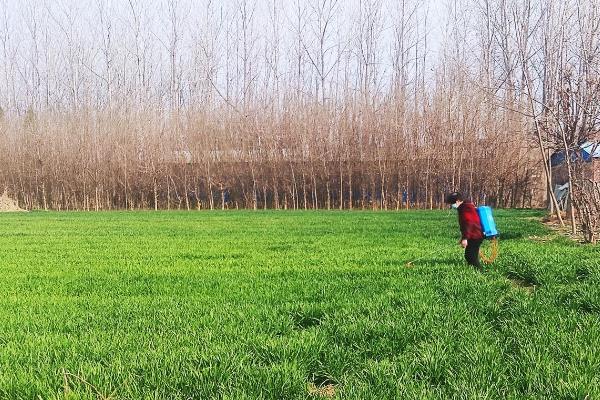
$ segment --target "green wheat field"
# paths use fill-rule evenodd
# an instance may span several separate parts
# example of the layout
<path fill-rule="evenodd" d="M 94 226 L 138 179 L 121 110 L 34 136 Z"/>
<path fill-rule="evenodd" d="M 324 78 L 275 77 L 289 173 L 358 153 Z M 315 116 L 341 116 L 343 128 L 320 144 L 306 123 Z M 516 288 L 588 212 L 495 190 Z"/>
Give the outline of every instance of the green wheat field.
<path fill-rule="evenodd" d="M 432 398 L 600 399 L 600 247 L 582 246 L 549 231 L 540 223 L 541 211 L 497 211 L 497 223 L 502 235 L 499 259 L 482 274 L 464 264 L 459 246 L 456 215 L 447 211 L 417 212 L 183 212 L 33 213 L 0 215 L 0 399 L 420 399 Z"/>

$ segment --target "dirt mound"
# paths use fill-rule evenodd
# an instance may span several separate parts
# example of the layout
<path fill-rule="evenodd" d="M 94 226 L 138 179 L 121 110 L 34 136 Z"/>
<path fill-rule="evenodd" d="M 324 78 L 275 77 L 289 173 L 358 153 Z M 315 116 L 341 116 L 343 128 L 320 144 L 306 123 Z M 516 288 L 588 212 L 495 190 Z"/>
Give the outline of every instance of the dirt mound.
<path fill-rule="evenodd" d="M 19 207 L 17 202 L 11 198 L 5 193 L 1 195 L 0 196 L 0 212 L 22 212 L 27 210 L 24 210 Z"/>

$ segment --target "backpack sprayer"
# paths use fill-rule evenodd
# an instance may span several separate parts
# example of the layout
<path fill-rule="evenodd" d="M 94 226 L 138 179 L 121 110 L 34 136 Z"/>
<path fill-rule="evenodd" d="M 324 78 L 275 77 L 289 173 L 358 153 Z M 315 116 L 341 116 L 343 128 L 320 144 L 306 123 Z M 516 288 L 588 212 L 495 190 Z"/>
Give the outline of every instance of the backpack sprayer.
<path fill-rule="evenodd" d="M 479 256 L 485 264 L 489 264 L 493 263 L 496 259 L 499 251 L 498 242 L 497 238 L 499 234 L 497 230 L 495 222 L 493 216 L 491 207 L 487 206 L 481 206 L 477 208 L 477 212 L 479 216 L 481 224 L 482 231 L 485 238 L 491 240 L 491 251 L 489 256 L 485 255 L 480 249 Z"/>

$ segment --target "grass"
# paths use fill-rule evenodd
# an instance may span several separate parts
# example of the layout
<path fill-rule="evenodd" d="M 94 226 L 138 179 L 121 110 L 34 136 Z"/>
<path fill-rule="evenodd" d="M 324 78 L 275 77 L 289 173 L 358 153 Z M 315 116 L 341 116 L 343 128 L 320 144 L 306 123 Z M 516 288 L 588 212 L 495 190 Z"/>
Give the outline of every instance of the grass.
<path fill-rule="evenodd" d="M 498 261 L 482 275 L 464 264 L 458 244 L 456 215 L 446 212 L 373 213 L 369 212 L 30 213 L 2 215 L 0 279 L 0 399 L 270 399 L 527 398 L 580 399 L 600 397 L 600 248 L 575 244 L 548 232 L 538 221 L 541 213 L 534 211 L 500 211 L 496 219 L 503 234 Z M 421 257 L 408 269 L 405 262 Z"/>

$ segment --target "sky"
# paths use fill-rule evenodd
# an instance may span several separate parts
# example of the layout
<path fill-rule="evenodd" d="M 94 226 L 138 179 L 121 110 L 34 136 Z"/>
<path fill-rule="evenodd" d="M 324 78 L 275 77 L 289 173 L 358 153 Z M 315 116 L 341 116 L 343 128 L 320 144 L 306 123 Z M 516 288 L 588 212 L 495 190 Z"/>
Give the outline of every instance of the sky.
<path fill-rule="evenodd" d="M 13 68 L 13 78 L 0 81 L 0 91 L 7 89 L 13 83 L 9 80 L 23 80 L 23 92 L 34 80 L 31 63 L 32 54 L 38 53 L 39 68 L 44 69 L 50 63 L 53 70 L 68 69 L 69 57 L 79 57 L 75 62 L 84 66 L 83 74 L 91 73 L 92 78 L 102 72 L 103 47 L 107 32 L 101 18 L 111 21 L 110 33 L 116 60 L 132 54 L 135 46 L 136 23 L 132 10 L 135 10 L 143 36 L 151 40 L 153 64 L 163 77 L 159 78 L 163 82 L 169 68 L 168 46 L 171 40 L 172 28 L 169 19 L 173 8 L 178 17 L 177 34 L 180 42 L 179 57 L 186 58 L 189 67 L 205 32 L 209 29 L 217 29 L 218 19 L 236 31 L 240 30 L 239 12 L 243 1 L 247 1 L 254 13 L 252 33 L 260 43 L 255 50 L 256 59 L 263 58 L 265 43 L 272 39 L 270 16 L 273 3 L 277 4 L 280 14 L 279 36 L 284 54 L 294 48 L 295 22 L 297 8 L 308 10 L 304 18 L 310 23 L 315 20 L 310 6 L 322 0 L 0 0 L 0 49 L 9 49 L 0 53 L 0 77 L 9 68 L 16 66 L 17 74 Z M 427 46 L 426 73 L 431 75 L 442 50 L 449 5 L 468 0 L 338 0 L 338 11 L 331 43 L 338 41 L 349 48 L 356 46 L 355 34 L 357 14 L 361 4 L 380 1 L 382 9 L 381 31 L 377 45 L 378 63 L 384 75 L 391 74 L 395 31 L 400 19 L 399 5 L 405 1 L 407 10 L 419 3 L 417 20 L 420 26 L 413 34 L 422 58 L 424 43 L 424 29 L 426 16 Z M 308 27 L 303 37 L 306 46 L 315 45 L 316 39 Z M 217 56 L 222 56 L 225 49 L 224 36 L 220 36 L 216 51 Z M 49 57 L 39 55 L 44 46 L 53 48 Z M 32 38 L 33 32 L 37 32 L 37 43 Z M 281 69 L 290 69 L 291 58 L 286 66 Z M 212 8 L 212 16 L 207 11 L 209 4 Z M 468 18 L 466 14 L 458 18 Z"/>
<path fill-rule="evenodd" d="M 93 26 L 99 5 L 115 10 L 116 14 L 123 14 L 128 12 L 130 0 L 6 0 L 0 0 L 0 15 L 6 15 L 15 28 L 26 29 L 22 20 L 25 16 L 37 13 L 44 19 L 52 19 L 52 15 L 59 17 L 66 11 L 80 13 L 88 16 L 82 20 L 87 25 Z M 444 27 L 448 12 L 448 6 L 458 0 L 406 0 L 407 4 L 414 3 L 421 3 L 423 10 L 428 10 L 428 40 L 432 53 L 439 49 L 442 39 Z M 255 17 L 259 27 L 268 22 L 268 9 L 274 1 L 283 9 L 285 14 L 291 16 L 293 9 L 298 4 L 302 7 L 309 7 L 315 0 L 248 0 L 256 5 Z M 175 0 L 181 4 L 183 12 L 194 18 L 200 18 L 208 2 L 212 2 L 213 7 L 235 7 L 238 0 Z M 168 0 L 131 0 L 135 4 L 146 9 L 154 16 L 155 22 L 168 14 Z M 340 7 L 347 17 L 358 9 L 360 0 L 339 0 Z M 394 13 L 387 13 L 403 0 L 379 0 L 387 14 L 387 28 L 390 29 Z M 154 31 L 160 31 L 159 27 L 155 26 Z M 47 11 L 54 10 L 53 14 Z"/>

